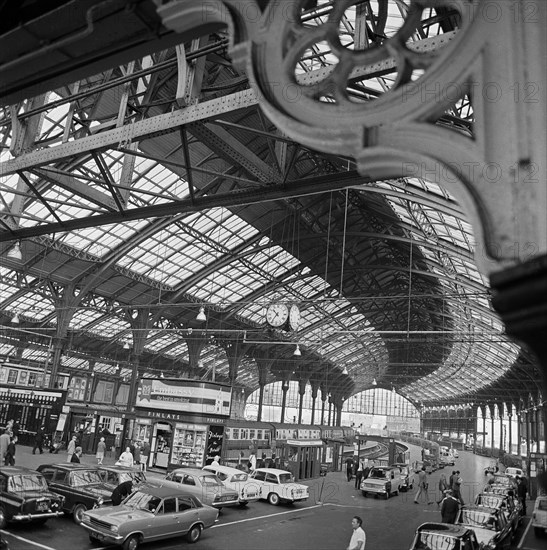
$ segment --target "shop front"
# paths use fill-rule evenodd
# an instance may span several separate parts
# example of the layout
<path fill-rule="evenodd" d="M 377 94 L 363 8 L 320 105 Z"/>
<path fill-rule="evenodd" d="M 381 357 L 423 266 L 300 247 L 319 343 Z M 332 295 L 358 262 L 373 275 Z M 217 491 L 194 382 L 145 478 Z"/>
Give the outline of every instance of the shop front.
<path fill-rule="evenodd" d="M 201 467 L 211 462 L 216 454 L 220 455 L 224 436 L 224 422 L 229 417 L 231 394 L 230 386 L 215 383 L 192 380 L 170 379 L 143 379 L 139 383 L 135 408 L 135 420 L 132 437 L 142 448 L 146 441 L 150 448 L 148 466 L 169 469 L 182 466 Z"/>

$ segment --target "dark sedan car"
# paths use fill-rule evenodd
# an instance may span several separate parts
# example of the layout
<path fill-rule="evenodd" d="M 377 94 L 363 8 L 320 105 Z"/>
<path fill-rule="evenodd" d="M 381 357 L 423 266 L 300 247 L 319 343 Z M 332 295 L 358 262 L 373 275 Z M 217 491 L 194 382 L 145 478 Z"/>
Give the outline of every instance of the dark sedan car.
<path fill-rule="evenodd" d="M 187 493 L 182 486 L 172 483 L 144 484 L 135 492 L 124 500 L 123 504 L 119 506 L 89 511 L 83 514 L 82 526 L 87 530 L 92 543 L 121 545 L 126 550 L 136 550 L 140 544 L 169 538 L 185 536 L 191 544 L 199 539 L 203 530 L 212 526 L 216 522 L 219 513 L 217 509 L 201 503 L 198 498 Z"/>
<path fill-rule="evenodd" d="M 521 506 L 517 499 L 512 496 L 505 494 L 498 494 L 490 492 L 477 494 L 474 503 L 479 506 L 483 506 L 500 509 L 504 513 L 513 530 L 513 535 L 515 534 L 521 522 Z"/>
<path fill-rule="evenodd" d="M 81 523 L 83 513 L 89 509 L 112 504 L 111 498 L 112 490 L 111 485 L 105 484 L 96 466 L 73 463 L 59 463 L 57 464 L 41 464 L 37 469 L 46 479 L 51 491 L 64 496 L 64 511 L 71 514 L 76 523 Z"/>
<path fill-rule="evenodd" d="M 409 550 L 479 550 L 480 546 L 475 534 L 473 530 L 465 526 L 442 523 L 429 522 L 423 524 L 418 527 L 412 544 Z"/>
<path fill-rule="evenodd" d="M 3 466 L 0 470 L 0 529 L 4 528 L 8 522 L 26 522 L 43 523 L 50 518 L 63 515 L 63 497 L 50 491 L 44 477 L 38 471 L 15 466 Z"/>

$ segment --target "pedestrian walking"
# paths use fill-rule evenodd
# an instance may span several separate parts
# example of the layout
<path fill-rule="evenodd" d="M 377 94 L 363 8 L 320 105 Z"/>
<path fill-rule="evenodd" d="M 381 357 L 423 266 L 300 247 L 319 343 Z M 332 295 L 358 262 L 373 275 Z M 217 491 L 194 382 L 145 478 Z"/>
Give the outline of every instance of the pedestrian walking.
<path fill-rule="evenodd" d="M 361 482 L 363 478 L 364 472 L 365 467 L 364 462 L 361 458 L 358 462 L 358 465 L 356 473 L 355 487 L 356 489 L 360 489 Z"/>
<path fill-rule="evenodd" d="M 71 460 L 77 446 L 77 436 L 73 435 L 67 447 L 67 462 L 71 462 Z"/>
<path fill-rule="evenodd" d="M 460 507 L 459 500 L 455 498 L 451 489 L 446 490 L 446 495 L 442 501 L 441 506 L 441 521 L 444 523 L 448 523 L 455 524 Z"/>
<path fill-rule="evenodd" d="M 526 507 L 526 499 L 528 488 L 528 483 L 526 478 L 521 476 L 516 476 L 517 486 L 517 497 L 521 505 L 521 516 L 525 516 L 527 512 Z"/>
<path fill-rule="evenodd" d="M 448 482 L 444 473 L 441 473 L 438 485 L 439 493 L 439 500 L 437 500 L 437 505 L 439 506 L 443 499 L 444 499 L 449 488 Z"/>
<path fill-rule="evenodd" d="M 432 504 L 432 501 L 429 500 L 428 487 L 428 480 L 426 470 L 424 465 L 419 472 L 418 477 L 418 490 L 416 494 L 414 499 L 414 503 L 419 504 L 419 500 L 422 494 L 425 494 L 427 504 Z"/>
<path fill-rule="evenodd" d="M 127 446 L 125 451 L 121 454 L 116 463 L 116 465 L 131 467 L 134 465 L 134 458 L 130 450 L 130 446 Z"/>
<path fill-rule="evenodd" d="M 104 458 L 106 450 L 106 446 L 105 439 L 104 437 L 101 437 L 97 445 L 96 457 L 98 462 L 98 465 L 102 465 L 103 463 Z"/>
<path fill-rule="evenodd" d="M 32 454 L 35 454 L 36 450 L 39 450 L 40 454 L 43 454 L 43 445 L 45 433 L 44 432 L 44 427 L 43 425 L 38 428 L 35 438 L 35 442 L 32 450 Z"/>
<path fill-rule="evenodd" d="M 136 441 L 134 447 L 133 455 L 134 461 L 134 465 L 138 467 L 140 470 L 141 466 L 141 449 L 140 442 Z"/>
<path fill-rule="evenodd" d="M 453 495 L 460 503 L 463 507 L 464 503 L 463 498 L 461 494 L 461 486 L 463 482 L 463 481 L 460 475 L 460 471 L 456 471 L 456 475 L 453 481 L 452 492 L 453 490 Z"/>
<path fill-rule="evenodd" d="M 15 464 L 16 444 L 19 438 L 15 435 L 12 435 L 6 451 L 5 456 L 4 464 L 7 466 L 14 466 Z"/>
<path fill-rule="evenodd" d="M 351 523 L 353 530 L 349 545 L 348 545 L 346 550 L 364 550 L 366 542 L 366 535 L 362 527 L 362 519 L 358 516 L 354 516 Z"/>
<path fill-rule="evenodd" d="M 255 470 L 256 468 L 257 460 L 255 450 L 251 451 L 249 458 L 249 468 L 251 472 Z"/>
<path fill-rule="evenodd" d="M 146 439 L 143 443 L 141 451 L 141 469 L 146 472 L 150 453 L 150 445 L 149 443 Z"/>
<path fill-rule="evenodd" d="M 80 463 L 80 457 L 82 454 L 82 449 L 79 445 L 78 447 L 76 447 L 74 452 L 71 458 L 70 462 L 73 463 Z"/>
<path fill-rule="evenodd" d="M 348 457 L 345 462 L 346 466 L 346 471 L 347 479 L 348 483 L 352 479 L 353 475 L 353 459 L 352 457 Z"/>
<path fill-rule="evenodd" d="M 0 464 L 5 462 L 4 461 L 5 457 L 11 438 L 11 433 L 6 427 L 6 430 L 0 436 Z"/>

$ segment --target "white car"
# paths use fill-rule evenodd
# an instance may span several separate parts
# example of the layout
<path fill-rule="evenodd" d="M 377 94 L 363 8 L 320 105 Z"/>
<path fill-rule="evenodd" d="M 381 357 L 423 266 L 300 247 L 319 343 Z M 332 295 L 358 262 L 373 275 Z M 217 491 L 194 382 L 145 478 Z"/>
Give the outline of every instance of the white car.
<path fill-rule="evenodd" d="M 206 465 L 203 470 L 214 473 L 219 480 L 227 487 L 238 492 L 239 498 L 239 502 L 241 506 L 245 506 L 250 502 L 258 500 L 260 491 L 257 483 L 249 479 L 249 474 L 238 469 L 222 465 L 215 466 L 211 465 Z"/>
<path fill-rule="evenodd" d="M 283 502 L 290 503 L 309 499 L 309 490 L 307 486 L 295 482 L 293 474 L 288 471 L 271 468 L 258 468 L 250 474 L 249 479 L 256 482 L 259 488 L 260 494 L 260 499 L 266 500 L 273 505 L 278 505 Z"/>
<path fill-rule="evenodd" d="M 547 534 L 547 495 L 539 495 L 536 499 L 531 522 L 536 536 L 539 536 L 543 534 Z"/>
<path fill-rule="evenodd" d="M 504 472 L 504 474 L 513 478 L 517 476 L 521 476 L 521 478 L 524 474 L 522 469 L 521 468 L 513 467 L 507 467 Z"/>

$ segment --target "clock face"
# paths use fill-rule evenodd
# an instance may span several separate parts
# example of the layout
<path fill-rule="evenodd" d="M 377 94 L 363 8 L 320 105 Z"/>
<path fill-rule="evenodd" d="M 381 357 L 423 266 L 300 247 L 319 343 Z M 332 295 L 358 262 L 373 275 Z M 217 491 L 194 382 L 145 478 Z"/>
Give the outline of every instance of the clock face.
<path fill-rule="evenodd" d="M 288 307 L 284 304 L 280 303 L 272 303 L 268 308 L 266 314 L 266 319 L 269 324 L 274 327 L 279 327 L 285 324 L 287 320 L 289 315 L 289 311 Z"/>
<path fill-rule="evenodd" d="M 296 331 L 300 322 L 300 313 L 299 309 L 297 305 L 292 305 L 290 309 L 289 316 L 289 323 L 292 330 Z"/>

